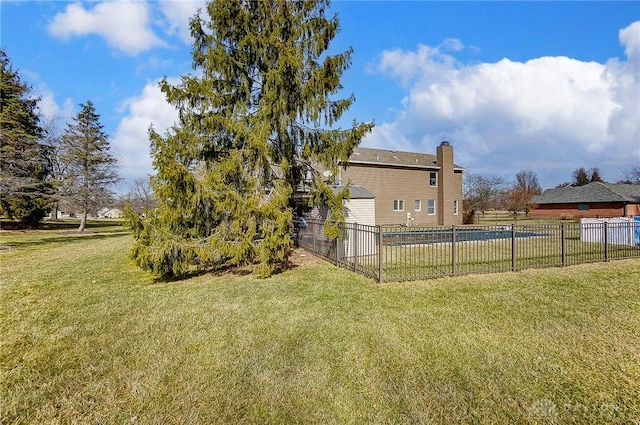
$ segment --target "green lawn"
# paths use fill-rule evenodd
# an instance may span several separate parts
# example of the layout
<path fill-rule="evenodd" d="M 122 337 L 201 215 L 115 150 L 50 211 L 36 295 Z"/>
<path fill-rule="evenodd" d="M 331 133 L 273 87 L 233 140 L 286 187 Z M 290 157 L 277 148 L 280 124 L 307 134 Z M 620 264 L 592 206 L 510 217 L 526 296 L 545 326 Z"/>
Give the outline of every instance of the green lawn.
<path fill-rule="evenodd" d="M 0 265 L 0 423 L 211 424 L 363 424 L 480 423 L 637 424 L 640 420 L 640 259 L 502 274 L 474 275 L 419 282 L 382 284 L 321 262 L 305 264 L 266 280 L 243 274 L 203 275 L 176 282 L 157 282 L 131 264 L 127 257 L 131 239 L 120 227 L 93 225 L 84 236 L 59 227 L 44 231 L 0 231 Z"/>

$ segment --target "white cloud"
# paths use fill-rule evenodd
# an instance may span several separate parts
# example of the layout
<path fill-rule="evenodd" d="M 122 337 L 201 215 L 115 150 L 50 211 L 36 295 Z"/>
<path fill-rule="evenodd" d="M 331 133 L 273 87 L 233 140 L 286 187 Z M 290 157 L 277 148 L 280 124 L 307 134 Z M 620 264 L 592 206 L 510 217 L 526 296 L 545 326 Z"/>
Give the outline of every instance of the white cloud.
<path fill-rule="evenodd" d="M 167 103 L 164 93 L 160 91 L 157 82 L 150 82 L 143 89 L 140 95 L 127 99 L 122 106 L 123 110 L 127 111 L 127 115 L 120 121 L 112 141 L 113 150 L 118 156 L 122 177 L 129 180 L 145 176 L 152 173 L 152 165 L 148 132 L 149 127 L 152 123 L 156 132 L 162 134 L 177 121 L 178 117 L 177 109 Z M 179 80 L 172 79 L 170 83 L 176 84 Z"/>
<path fill-rule="evenodd" d="M 447 41 L 436 47 L 420 45 L 415 51 L 392 50 L 383 52 L 376 70 L 389 75 L 407 87 L 408 93 L 394 121 L 378 126 L 362 144 L 372 146 L 388 146 L 403 150 L 408 146 L 430 153 L 441 140 L 449 140 L 456 148 L 456 161 L 471 171 L 513 177 L 518 170 L 529 168 L 536 170 L 543 184 L 553 185 L 570 179 L 572 170 L 580 166 L 600 168 L 604 177 L 611 180 L 619 178 L 620 169 L 640 162 L 640 22 L 635 22 L 619 32 L 619 39 L 625 49 L 626 61 L 613 59 L 605 63 L 585 62 L 565 57 L 543 57 L 521 62 L 504 59 L 495 63 L 461 64 L 452 56 L 442 53 L 443 47 L 454 52 L 464 47 L 460 42 Z"/>
<path fill-rule="evenodd" d="M 167 33 L 171 35 L 177 34 L 186 44 L 191 44 L 191 36 L 189 22 L 191 18 L 195 15 L 198 9 L 205 11 L 206 1 L 198 0 L 193 0 L 171 1 L 163 1 L 159 2 L 159 6 L 167 21 Z"/>
<path fill-rule="evenodd" d="M 619 38 L 621 43 L 625 48 L 625 54 L 630 62 L 635 64 L 637 67 L 640 60 L 640 20 L 619 31 Z"/>
<path fill-rule="evenodd" d="M 73 116 L 74 104 L 71 98 L 65 98 L 60 106 L 56 100 L 54 93 L 45 82 L 43 82 L 39 74 L 26 70 L 22 71 L 24 76 L 34 83 L 33 90 L 34 97 L 39 99 L 37 104 L 38 106 L 39 113 L 47 119 L 59 118 L 63 121 L 67 121 Z"/>
<path fill-rule="evenodd" d="M 135 55 L 150 48 L 164 45 L 163 41 L 156 36 L 150 27 L 149 10 L 147 2 L 124 0 L 97 3 L 92 9 L 85 9 L 81 3 L 68 4 L 63 12 L 57 14 L 49 25 L 50 34 L 57 37 L 66 38 L 85 35 L 96 34 L 105 38 L 109 45 L 130 55 Z"/>

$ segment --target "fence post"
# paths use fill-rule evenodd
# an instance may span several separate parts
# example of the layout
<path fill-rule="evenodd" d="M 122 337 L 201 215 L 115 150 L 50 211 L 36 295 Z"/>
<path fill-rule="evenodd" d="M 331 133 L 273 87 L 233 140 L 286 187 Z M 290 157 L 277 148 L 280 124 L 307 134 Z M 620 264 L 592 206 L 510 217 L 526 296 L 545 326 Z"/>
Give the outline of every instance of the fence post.
<path fill-rule="evenodd" d="M 511 250 L 512 254 L 511 269 L 514 273 L 516 270 L 516 239 L 515 224 L 510 225 L 512 229 L 511 236 Z"/>
<path fill-rule="evenodd" d="M 451 239 L 452 243 L 452 249 L 451 253 L 452 263 L 452 276 L 455 276 L 456 272 L 456 226 L 452 225 L 451 231 L 452 231 Z"/>
<path fill-rule="evenodd" d="M 378 282 L 381 283 L 384 281 L 383 274 L 383 261 L 382 257 L 383 245 L 383 237 L 382 228 L 381 224 L 376 226 L 377 231 L 377 235 L 378 261 Z"/>
<path fill-rule="evenodd" d="M 358 225 L 359 224 L 355 223 L 351 226 L 353 226 L 353 256 L 354 260 L 353 265 L 354 270 L 358 270 L 358 254 L 359 256 L 358 247 Z"/>
<path fill-rule="evenodd" d="M 316 224 L 315 220 L 313 220 L 311 221 L 312 239 L 312 245 L 313 253 L 315 254 L 317 253 L 316 246 L 316 230 L 315 226 Z"/>
<path fill-rule="evenodd" d="M 604 261 L 608 261 L 608 222 L 606 221 L 604 221 Z"/>
<path fill-rule="evenodd" d="M 566 235 L 565 224 L 564 220 L 561 224 L 561 262 L 562 266 L 566 266 Z"/>
<path fill-rule="evenodd" d="M 342 241 L 343 237 L 342 239 L 343 224 L 340 223 L 337 225 L 338 229 L 338 236 L 334 239 L 335 241 L 335 265 L 339 265 L 338 259 L 341 257 L 338 251 L 343 246 Z"/>

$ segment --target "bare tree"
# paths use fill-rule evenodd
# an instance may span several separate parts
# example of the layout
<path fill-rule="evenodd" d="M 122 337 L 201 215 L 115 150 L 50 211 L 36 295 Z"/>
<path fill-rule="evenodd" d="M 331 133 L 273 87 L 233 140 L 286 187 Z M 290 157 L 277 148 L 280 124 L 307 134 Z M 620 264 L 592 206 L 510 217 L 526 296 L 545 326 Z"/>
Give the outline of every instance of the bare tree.
<path fill-rule="evenodd" d="M 124 205 L 128 203 L 135 212 L 141 215 L 150 210 L 154 209 L 157 205 L 150 182 L 149 177 L 145 178 L 137 178 L 130 187 L 128 192 L 122 200 Z"/>
<path fill-rule="evenodd" d="M 516 174 L 515 180 L 508 193 L 507 200 L 508 210 L 516 213 L 520 211 L 524 211 L 528 214 L 533 196 L 541 193 L 542 189 L 538 181 L 536 173 L 530 170 L 522 170 Z"/>
<path fill-rule="evenodd" d="M 618 182 L 619 183 L 634 184 L 640 184 L 640 166 L 632 166 L 625 171 L 623 175 L 623 179 Z"/>
<path fill-rule="evenodd" d="M 51 214 L 54 220 L 57 220 L 58 212 L 61 200 L 64 196 L 64 188 L 63 183 L 66 165 L 61 159 L 63 144 L 63 122 L 61 115 L 54 115 L 49 117 L 45 116 L 41 116 L 40 120 L 43 131 L 43 136 L 41 142 L 45 149 L 46 157 L 49 167 L 49 173 L 48 180 L 53 189 L 53 193 L 51 203 Z"/>
<path fill-rule="evenodd" d="M 500 206 L 506 187 L 504 179 L 499 177 L 485 176 L 477 174 L 465 174 L 463 184 L 463 209 L 464 213 L 463 220 L 466 223 L 472 223 L 476 212 L 483 212 L 492 208 L 497 208 Z"/>

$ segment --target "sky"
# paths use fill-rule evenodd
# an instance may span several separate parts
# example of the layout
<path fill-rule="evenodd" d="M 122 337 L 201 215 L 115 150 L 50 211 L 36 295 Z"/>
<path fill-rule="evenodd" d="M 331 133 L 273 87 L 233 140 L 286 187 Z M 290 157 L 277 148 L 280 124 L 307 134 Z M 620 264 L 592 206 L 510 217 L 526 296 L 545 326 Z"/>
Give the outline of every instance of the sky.
<path fill-rule="evenodd" d="M 455 162 L 472 174 L 501 177 L 510 182 L 520 170 L 534 170 L 544 189 L 570 181 L 573 169 L 598 167 L 604 180 L 615 182 L 632 166 L 640 166 L 640 1 L 606 2 L 567 1 L 561 2 L 483 1 L 333 1 L 326 13 L 339 15 L 341 29 L 327 52 L 332 55 L 353 46 L 352 66 L 343 74 L 341 98 L 354 93 L 356 101 L 338 124 L 344 128 L 354 120 L 376 123 L 373 131 L 363 139 L 360 146 L 435 154 L 436 146 L 445 139 L 454 147 Z M 177 112 L 165 100 L 157 85 L 162 78 L 177 84 L 182 74 L 195 73 L 191 65 L 191 41 L 187 22 L 205 1 L 22 1 L 0 0 L 0 45 L 24 81 L 31 85 L 44 117 L 58 116 L 64 124 L 80 111 L 80 103 L 93 102 L 120 165 L 120 192 L 125 193 L 135 180 L 153 173 L 147 133 L 151 124 L 161 133 L 177 120 Z"/>

